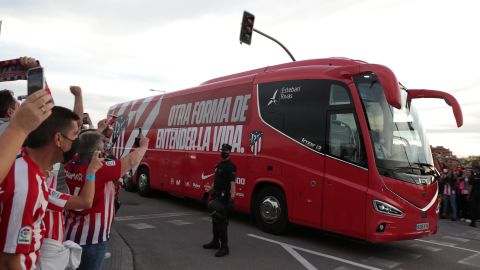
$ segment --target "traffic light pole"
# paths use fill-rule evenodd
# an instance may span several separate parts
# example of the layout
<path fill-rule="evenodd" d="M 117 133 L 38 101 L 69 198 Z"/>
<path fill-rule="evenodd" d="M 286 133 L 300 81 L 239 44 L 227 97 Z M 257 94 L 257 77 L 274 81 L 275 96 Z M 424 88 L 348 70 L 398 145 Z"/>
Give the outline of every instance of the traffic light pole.
<path fill-rule="evenodd" d="M 284 45 L 274 38 L 254 28 L 253 27 L 253 31 L 266 37 L 277 43 L 279 45 L 287 52 L 290 57 L 291 57 L 292 61 L 296 61 L 292 54 L 289 51 Z"/>

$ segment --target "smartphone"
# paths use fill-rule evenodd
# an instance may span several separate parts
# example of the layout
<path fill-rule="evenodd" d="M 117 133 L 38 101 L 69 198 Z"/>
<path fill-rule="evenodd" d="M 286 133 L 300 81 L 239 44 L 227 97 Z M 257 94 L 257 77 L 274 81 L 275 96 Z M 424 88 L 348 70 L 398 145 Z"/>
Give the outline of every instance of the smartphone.
<path fill-rule="evenodd" d="M 32 68 L 27 71 L 27 91 L 28 95 L 30 95 L 37 91 L 38 91 L 44 88 L 45 82 L 44 76 L 44 72 L 42 67 L 34 67 L 36 68 Z"/>
<path fill-rule="evenodd" d="M 89 124 L 88 119 L 88 113 L 83 113 L 83 117 L 82 122 L 83 124 L 88 125 Z"/>
<path fill-rule="evenodd" d="M 140 147 L 140 137 L 142 133 L 142 129 L 140 126 L 138 136 L 136 137 L 134 143 L 135 147 Z"/>

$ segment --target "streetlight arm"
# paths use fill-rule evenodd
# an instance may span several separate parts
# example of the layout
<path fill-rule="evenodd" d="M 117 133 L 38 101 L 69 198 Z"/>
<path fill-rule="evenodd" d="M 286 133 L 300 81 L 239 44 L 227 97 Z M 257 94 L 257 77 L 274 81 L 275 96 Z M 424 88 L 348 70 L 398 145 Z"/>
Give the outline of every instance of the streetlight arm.
<path fill-rule="evenodd" d="M 253 27 L 253 31 L 258 33 L 270 39 L 278 44 L 286 51 L 293 61 L 296 61 L 292 54 L 289 51 L 284 45 L 274 38 L 254 28 Z"/>

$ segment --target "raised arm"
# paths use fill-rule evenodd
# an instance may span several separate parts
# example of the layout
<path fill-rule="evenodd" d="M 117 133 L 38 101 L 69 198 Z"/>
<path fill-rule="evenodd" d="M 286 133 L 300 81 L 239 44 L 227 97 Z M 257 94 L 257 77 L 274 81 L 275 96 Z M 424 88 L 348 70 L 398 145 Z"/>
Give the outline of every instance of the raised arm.
<path fill-rule="evenodd" d="M 124 175 L 136 165 L 140 162 L 146 152 L 148 148 L 149 140 L 149 138 L 145 137 L 142 135 L 140 139 L 140 147 L 123 158 L 121 160 L 121 173 L 122 177 Z"/>
<path fill-rule="evenodd" d="M 0 156 L 0 184 L 4 180 L 20 149 L 28 134 L 35 129 L 49 116 L 54 105 L 51 101 L 51 96 L 44 90 L 36 92 L 28 97 L 17 110 L 10 121 L 8 126 L 0 137 L 0 149 L 2 149 L 2 153 Z"/>
<path fill-rule="evenodd" d="M 83 105 L 83 100 L 82 91 L 80 87 L 78 86 L 70 86 L 70 91 L 74 96 L 74 106 L 73 111 L 78 115 L 80 119 L 78 123 L 80 128 L 82 126 L 83 114 L 84 110 Z"/>

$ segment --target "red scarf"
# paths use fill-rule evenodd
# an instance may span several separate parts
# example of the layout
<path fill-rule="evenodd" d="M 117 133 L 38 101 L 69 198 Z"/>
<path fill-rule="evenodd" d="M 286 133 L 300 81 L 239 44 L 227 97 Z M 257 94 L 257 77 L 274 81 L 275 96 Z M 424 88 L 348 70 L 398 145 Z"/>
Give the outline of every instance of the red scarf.
<path fill-rule="evenodd" d="M 26 80 L 26 72 L 20 64 L 20 60 L 18 59 L 14 59 L 12 60 L 0 61 L 0 81 L 9 81 L 22 80 Z"/>
<path fill-rule="evenodd" d="M 23 68 L 20 63 L 20 59 L 12 59 L 10 60 L 0 61 L 0 82 L 6 81 L 27 80 L 27 70 L 23 69 Z M 46 81 L 45 82 L 45 87 L 47 91 L 47 92 L 51 94 L 51 92 Z"/>

